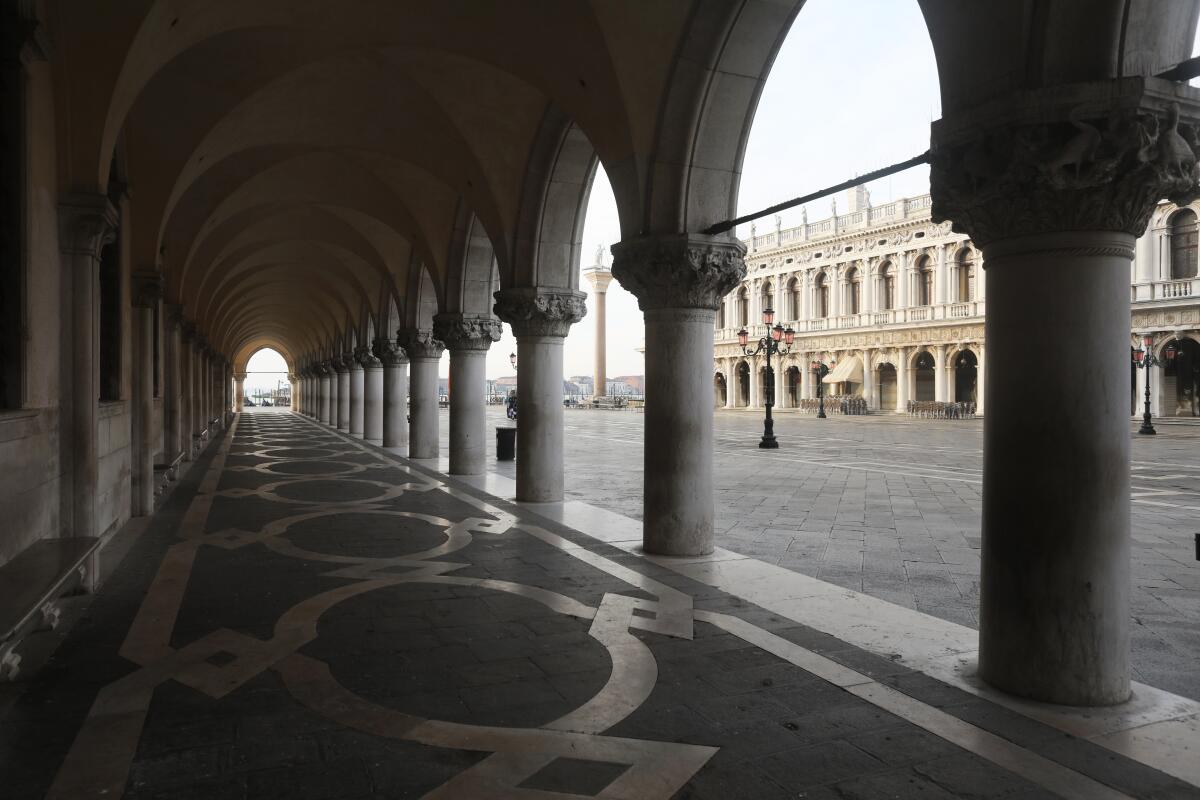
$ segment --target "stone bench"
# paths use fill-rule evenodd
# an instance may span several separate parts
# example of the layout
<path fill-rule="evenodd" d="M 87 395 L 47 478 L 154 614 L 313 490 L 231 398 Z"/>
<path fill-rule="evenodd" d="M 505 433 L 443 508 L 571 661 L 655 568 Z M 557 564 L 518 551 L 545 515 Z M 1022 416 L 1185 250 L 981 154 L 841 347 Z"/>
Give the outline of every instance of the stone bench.
<path fill-rule="evenodd" d="M 177 479 L 178 468 L 183 459 L 184 453 L 180 452 L 172 455 L 161 453 L 155 455 L 154 472 L 155 496 L 162 494 L 170 483 Z"/>
<path fill-rule="evenodd" d="M 54 629 L 60 621 L 62 599 L 84 588 L 87 575 L 87 562 L 100 545 L 100 538 L 77 537 L 44 539 L 34 543 L 0 568 L 0 681 L 13 681 L 21 671 L 21 656 L 17 650 L 26 638 L 35 633 Z"/>

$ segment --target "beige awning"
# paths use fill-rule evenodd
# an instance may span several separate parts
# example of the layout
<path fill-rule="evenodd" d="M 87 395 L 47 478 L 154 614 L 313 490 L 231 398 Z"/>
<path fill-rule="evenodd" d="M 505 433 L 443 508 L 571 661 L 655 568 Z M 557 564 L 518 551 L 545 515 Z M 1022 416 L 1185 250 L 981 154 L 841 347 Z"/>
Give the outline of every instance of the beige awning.
<path fill-rule="evenodd" d="M 832 384 L 848 382 L 863 383 L 863 368 L 861 359 L 856 356 L 849 356 L 837 363 L 833 370 L 824 377 L 823 383 Z"/>

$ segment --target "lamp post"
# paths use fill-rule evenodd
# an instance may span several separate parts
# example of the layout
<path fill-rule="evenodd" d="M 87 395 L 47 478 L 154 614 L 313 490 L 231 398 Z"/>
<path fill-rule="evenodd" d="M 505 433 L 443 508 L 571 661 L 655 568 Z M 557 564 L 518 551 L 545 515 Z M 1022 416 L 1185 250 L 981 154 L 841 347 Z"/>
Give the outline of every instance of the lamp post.
<path fill-rule="evenodd" d="M 744 355 L 753 356 L 765 351 L 767 360 L 764 404 L 765 408 L 764 431 L 759 447 L 765 449 L 779 448 L 773 432 L 772 410 L 774 403 L 774 373 L 771 363 L 771 357 L 776 354 L 781 356 L 790 352 L 790 346 L 794 343 L 795 332 L 790 326 L 785 330 L 780 323 L 770 327 L 774 321 L 774 311 L 770 308 L 765 308 L 762 313 L 763 322 L 768 328 L 769 336 L 761 337 L 753 350 L 748 348 L 749 334 L 744 327 L 738 333 L 738 340 Z"/>
<path fill-rule="evenodd" d="M 830 367 L 818 360 L 811 362 L 810 367 L 816 375 L 817 383 L 817 395 L 819 403 L 817 418 L 822 419 L 828 418 L 825 412 L 823 386 L 823 379 L 830 371 Z M 836 361 L 831 363 L 836 364 Z"/>
<path fill-rule="evenodd" d="M 1152 351 L 1153 338 L 1147 335 L 1143 337 L 1143 348 L 1134 351 L 1133 358 L 1135 366 L 1145 370 L 1144 412 L 1142 424 L 1138 431 L 1139 435 L 1156 435 L 1156 431 L 1152 424 L 1151 407 L 1151 392 L 1150 369 L 1156 366 L 1165 366 L 1164 362 L 1159 360 Z M 1165 359 L 1168 363 L 1174 360 L 1176 352 L 1175 346 L 1171 343 L 1164 352 Z"/>

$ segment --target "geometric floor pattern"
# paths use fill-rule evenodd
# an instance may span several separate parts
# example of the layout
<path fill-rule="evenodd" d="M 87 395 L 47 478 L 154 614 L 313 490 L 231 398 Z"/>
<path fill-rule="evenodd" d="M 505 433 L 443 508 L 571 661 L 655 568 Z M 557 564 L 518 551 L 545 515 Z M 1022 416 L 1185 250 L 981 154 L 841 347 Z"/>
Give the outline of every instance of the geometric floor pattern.
<path fill-rule="evenodd" d="M 297 416 L 283 412 L 244 414 L 195 466 L 108 581 L 55 658 L 25 689 L 0 726 L 3 797 L 252 798 L 708 798 L 1189 797 L 1195 787 L 973 697 L 505 502 Z"/>

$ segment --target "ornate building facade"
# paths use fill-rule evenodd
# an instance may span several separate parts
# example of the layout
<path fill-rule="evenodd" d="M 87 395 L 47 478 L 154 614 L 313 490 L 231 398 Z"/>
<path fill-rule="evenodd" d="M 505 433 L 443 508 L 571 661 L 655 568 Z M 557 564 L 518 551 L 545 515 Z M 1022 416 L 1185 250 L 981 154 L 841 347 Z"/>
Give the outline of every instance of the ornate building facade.
<path fill-rule="evenodd" d="M 744 326 L 753 341 L 767 334 L 761 311 L 772 308 L 777 321 L 796 330 L 795 344 L 775 367 L 775 408 L 791 409 L 816 396 L 815 360 L 831 367 L 824 381 L 826 394 L 864 397 L 870 411 L 906 411 L 910 401 L 971 402 L 983 414 L 986 373 L 986 292 L 981 253 L 968 237 L 930 219 L 930 195 L 903 199 L 873 208 L 864 187 L 849 191 L 847 212 L 810 223 L 760 234 L 753 227 L 747 245 L 747 277 L 725 297 L 718 311 L 715 335 L 714 394 L 718 408 L 761 408 L 766 385 L 764 356 L 743 356 L 737 333 Z M 1183 208 L 1164 202 L 1156 209 L 1147 232 L 1138 241 L 1131 272 L 1131 349 L 1142 347 L 1143 336 L 1150 336 L 1162 367 L 1150 369 L 1152 413 L 1156 416 L 1200 416 L 1200 278 L 1197 273 L 1198 203 Z M 1071 351 L 1087 342 L 1030 342 L 1030 394 L 1035 397 L 1039 359 L 1071 358 Z M 1140 414 L 1144 375 L 1131 365 L 1131 409 Z"/>

